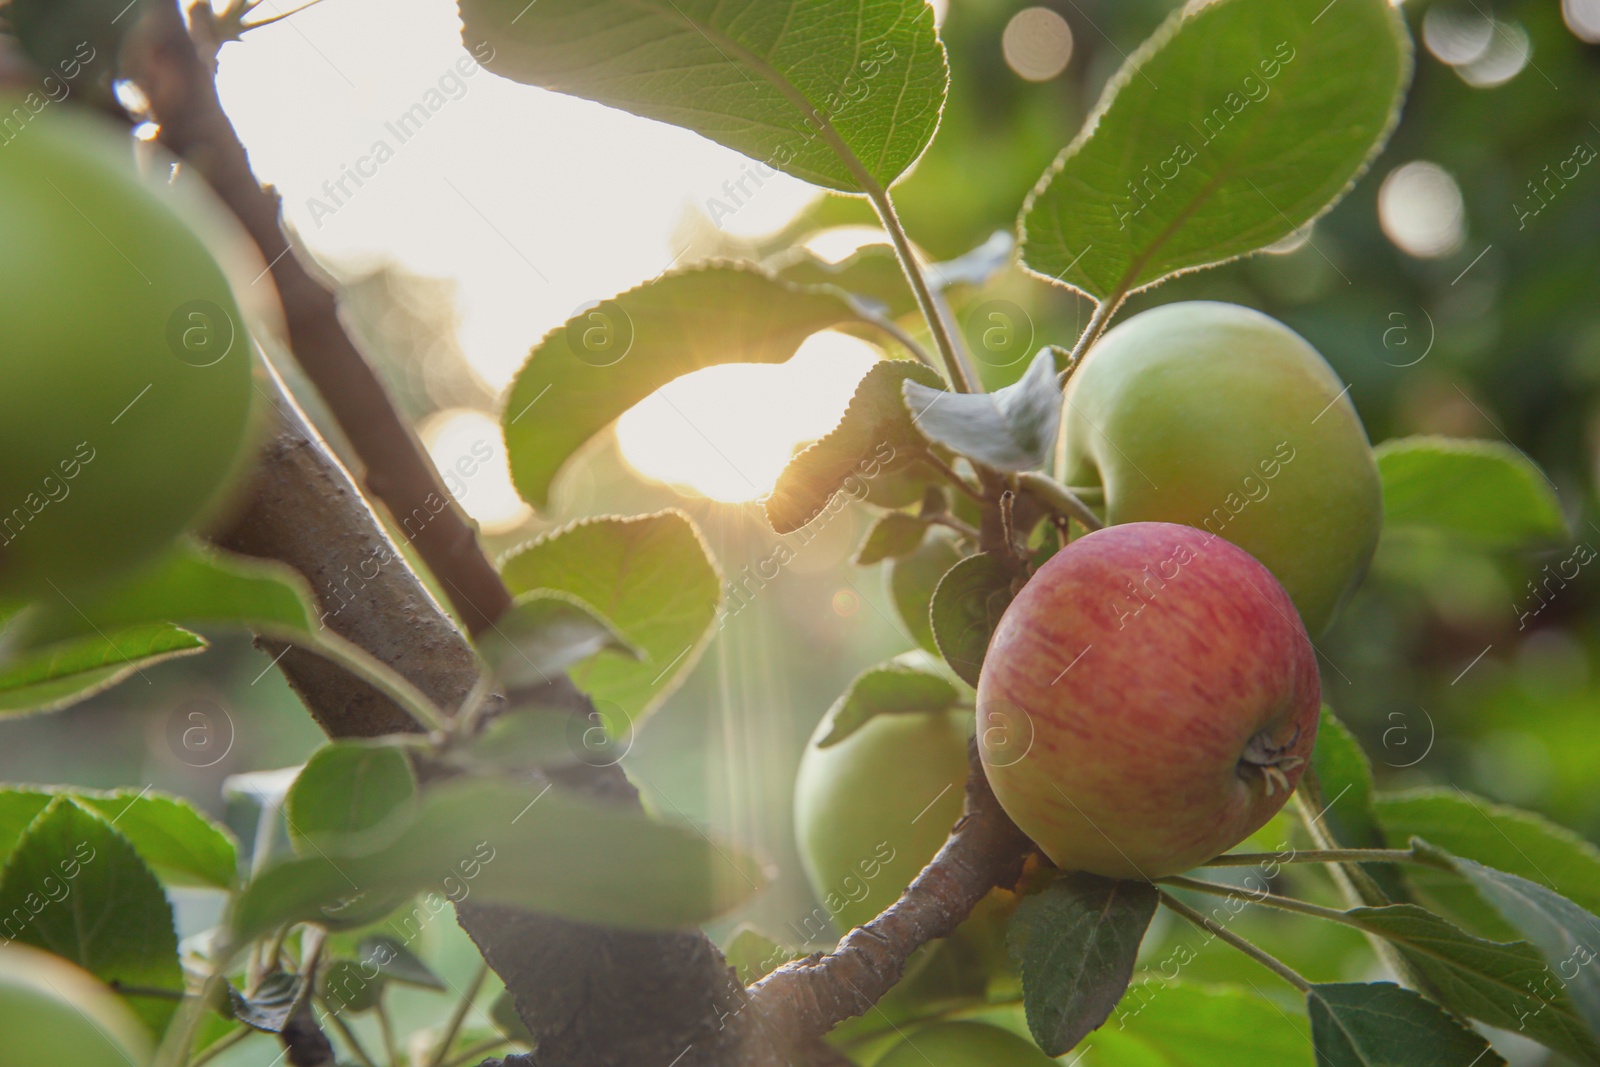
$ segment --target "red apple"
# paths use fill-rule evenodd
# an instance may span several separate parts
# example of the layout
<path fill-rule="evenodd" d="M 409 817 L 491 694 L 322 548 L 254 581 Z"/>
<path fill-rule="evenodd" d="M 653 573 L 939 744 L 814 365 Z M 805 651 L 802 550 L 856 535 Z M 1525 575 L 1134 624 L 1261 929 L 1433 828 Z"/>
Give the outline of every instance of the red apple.
<path fill-rule="evenodd" d="M 1321 703 L 1315 652 L 1291 599 L 1271 573 L 1247 552 L 1202 529 L 1166 523 L 1133 523 L 1106 528 L 1071 543 L 1040 568 L 1005 612 L 991 641 L 977 688 L 977 731 L 988 777 L 1004 809 L 1059 867 L 1114 877 L 1151 879 L 1182 872 L 1230 848 L 1266 823 L 1285 803 L 1312 751 Z"/>

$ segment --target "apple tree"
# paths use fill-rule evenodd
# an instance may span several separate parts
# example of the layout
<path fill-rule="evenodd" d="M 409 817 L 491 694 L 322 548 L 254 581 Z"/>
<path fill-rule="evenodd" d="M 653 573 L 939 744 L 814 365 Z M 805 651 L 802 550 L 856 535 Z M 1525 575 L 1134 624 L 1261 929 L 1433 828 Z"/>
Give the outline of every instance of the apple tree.
<path fill-rule="evenodd" d="M 782 938 L 745 925 L 716 945 L 702 929 L 764 891 L 770 865 L 642 803 L 624 762 L 633 730 L 665 701 L 713 637 L 725 590 L 702 535 L 682 511 L 584 517 L 492 561 L 282 222 L 276 194 L 258 182 L 212 83 L 219 44 L 283 17 L 271 4 L 9 0 L 0 63 L 0 714 L 42 713 L 83 700 L 167 658 L 203 653 L 213 628 L 251 631 L 328 739 L 291 777 L 249 785 L 266 828 L 283 819 L 290 847 L 243 856 L 232 834 L 178 796 L 39 784 L 0 789 L 0 1062 L 193 1066 L 276 1042 L 288 1063 L 650 1065 L 1163 1063 L 1504 1064 L 1490 1033 L 1510 1031 L 1575 1063 L 1600 1063 L 1600 854 L 1560 826 L 1465 793 L 1380 793 L 1366 755 L 1322 690 L 1318 643 L 1395 529 L 1441 537 L 1488 532 L 1502 551 L 1565 537 L 1560 501 L 1516 449 L 1418 437 L 1371 443 L 1347 388 L 1311 342 L 1272 317 L 1228 302 L 1177 300 L 1125 315 L 1128 300 L 1174 278 L 1298 239 L 1362 177 L 1397 123 L 1413 68 L 1406 20 L 1387 0 L 1215 0 L 1186 4 L 1123 61 L 1085 125 L 1019 206 L 1015 231 L 945 263 L 920 252 L 893 192 L 939 135 L 951 70 L 927 0 L 459 0 L 464 45 L 496 75 L 689 129 L 870 213 L 883 239 L 832 265 L 801 249 L 683 266 L 586 309 L 536 343 L 504 401 L 502 425 L 516 490 L 537 510 L 619 416 L 672 380 L 716 364 L 786 362 L 813 333 L 843 329 L 879 346 L 837 427 L 796 454 L 761 507 L 774 533 L 792 534 L 847 506 L 873 516 L 854 564 L 881 570 L 911 647 L 859 675 L 824 716 L 799 766 L 795 829 L 818 912 Z M 1025 274 L 1093 306 L 1080 332 L 1033 338 L 998 377 L 952 311 L 999 277 Z M 483 958 L 473 982 L 456 989 L 395 932 L 452 912 Z M 359 460 L 358 477 L 338 462 L 282 383 L 289 355 Z M 220 890 L 228 901 L 216 928 L 179 946 L 169 889 Z M 428 991 L 455 1004 L 444 1027 L 408 1033 L 394 987 Z M 1307 929 L 1353 937 L 1360 966 L 1298 962 Z M 1238 982 L 1195 981 L 1188 965 L 1211 944 L 1239 951 Z M 1273 912 L 1272 938 L 1244 935 L 1237 916 Z M 116 69 L 84 78 L 86 49 Z M 506 992 L 475 1013 L 491 973 Z"/>

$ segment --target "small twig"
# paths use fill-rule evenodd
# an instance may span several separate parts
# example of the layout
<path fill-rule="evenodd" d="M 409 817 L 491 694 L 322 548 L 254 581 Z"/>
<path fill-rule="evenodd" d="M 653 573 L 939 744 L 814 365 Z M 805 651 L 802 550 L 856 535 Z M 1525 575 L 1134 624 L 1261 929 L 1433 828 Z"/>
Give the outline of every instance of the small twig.
<path fill-rule="evenodd" d="M 972 388 L 943 316 L 940 311 L 902 223 L 897 214 L 888 190 L 884 188 L 864 170 L 855 175 L 876 209 L 883 226 L 890 237 L 903 271 L 911 288 L 945 366 L 946 373 L 957 392 L 971 392 Z"/>
<path fill-rule="evenodd" d="M 926 520 L 929 524 L 942 526 L 952 530 L 975 543 L 980 539 L 980 532 L 970 524 L 948 513 L 928 516 Z"/>
<path fill-rule="evenodd" d="M 1103 529 L 1105 524 L 1079 497 L 1063 484 L 1039 472 L 1025 471 L 1016 475 L 1018 487 L 1056 514 L 1076 521 L 1089 531 Z"/>
<path fill-rule="evenodd" d="M 1312 987 L 1310 982 L 1291 968 L 1251 942 L 1233 933 L 1209 917 L 1189 907 L 1163 890 L 1157 889 L 1162 904 L 1185 919 L 1254 959 L 1303 992 L 1310 992 Z"/>
<path fill-rule="evenodd" d="M 189 1061 L 188 1067 L 201 1067 L 234 1046 L 238 1044 L 256 1032 L 247 1026 L 241 1026 L 236 1030 L 231 1032 L 210 1045 Z"/>
<path fill-rule="evenodd" d="M 487 976 L 489 968 L 487 963 L 481 963 L 462 995 L 447 1024 L 446 1028 L 434 1053 L 428 1061 L 428 1067 L 441 1067 L 448 1055 L 449 1051 Z"/>
<path fill-rule="evenodd" d="M 186 994 L 179 990 L 167 989 L 126 984 L 113 980 L 109 985 L 112 990 L 126 997 L 157 999 L 180 1001 L 184 999 Z"/>
<path fill-rule="evenodd" d="M 861 305 L 860 301 L 852 301 L 857 314 L 864 320 L 878 329 L 907 349 L 918 361 L 936 371 L 940 368 L 932 356 L 910 334 L 891 319 Z"/>
<path fill-rule="evenodd" d="M 1097 342 L 1126 298 L 1126 288 L 1099 303 L 1088 324 L 1069 355 L 1069 369 L 1075 369 L 1083 360 L 1092 346 Z M 1054 473 L 1059 482 L 1066 482 L 1067 454 L 1067 403 L 1064 389 L 1055 456 Z"/>
<path fill-rule="evenodd" d="M 331 1007 L 324 998 L 319 997 L 318 1001 L 323 1007 L 325 1015 L 339 1033 L 351 1053 L 366 1067 L 377 1067 L 376 1063 L 365 1049 L 349 1027 Z"/>
<path fill-rule="evenodd" d="M 1244 899 L 1248 902 L 1325 919 L 1356 928 L 1366 930 L 1364 925 L 1343 911 L 1267 892 L 1256 892 L 1229 885 L 1204 881 L 1181 876 L 1175 876 L 1157 880 L 1163 884 L 1220 897 Z"/>
<path fill-rule="evenodd" d="M 386 1056 L 390 1067 L 401 1067 L 402 1061 L 399 1054 L 387 1006 L 380 994 L 375 1011 Z"/>
<path fill-rule="evenodd" d="M 509 1039 L 502 1037 L 494 1037 L 485 1039 L 465 1049 L 457 1056 L 446 1062 L 442 1067 L 462 1067 L 513 1043 Z M 398 1060 L 394 1062 L 398 1065 Z"/>
<path fill-rule="evenodd" d="M 1203 868 L 1256 866 L 1291 863 L 1400 862 L 1423 864 L 1416 853 L 1409 849 L 1316 849 L 1312 850 L 1296 850 L 1287 855 L 1276 853 L 1232 853 L 1219 856 L 1196 866 Z"/>
<path fill-rule="evenodd" d="M 930 449 L 925 451 L 921 458 L 946 478 L 959 490 L 972 499 L 980 503 L 987 503 L 987 499 L 979 490 L 975 488 L 952 467 Z"/>

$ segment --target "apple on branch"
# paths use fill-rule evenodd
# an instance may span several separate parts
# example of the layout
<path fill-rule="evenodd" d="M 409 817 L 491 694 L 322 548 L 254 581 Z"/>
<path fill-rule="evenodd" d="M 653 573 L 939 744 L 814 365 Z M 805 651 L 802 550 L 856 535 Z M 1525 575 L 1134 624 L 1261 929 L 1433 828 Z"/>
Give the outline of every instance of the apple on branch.
<path fill-rule="evenodd" d="M 1041 567 L 1004 613 L 990 644 L 978 687 L 977 730 L 986 773 L 1003 808 L 1058 866 L 1112 877 L 1153 879 L 1187 870 L 1232 847 L 1267 822 L 1286 802 L 1312 752 L 1320 707 L 1320 685 L 1313 647 L 1287 593 L 1261 562 L 1222 538 L 1186 525 L 1133 522 L 1100 530 L 1071 543 Z"/>

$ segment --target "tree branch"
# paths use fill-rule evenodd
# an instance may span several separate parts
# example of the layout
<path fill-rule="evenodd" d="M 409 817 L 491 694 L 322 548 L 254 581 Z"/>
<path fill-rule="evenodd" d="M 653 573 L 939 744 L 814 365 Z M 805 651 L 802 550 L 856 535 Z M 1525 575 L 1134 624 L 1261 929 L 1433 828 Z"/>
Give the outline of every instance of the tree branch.
<path fill-rule="evenodd" d="M 478 545 L 475 527 L 464 515 L 408 425 L 399 417 L 386 389 L 339 320 L 335 295 L 300 259 L 283 230 L 279 194 L 256 181 L 243 146 L 219 101 L 209 62 L 198 53 L 175 0 L 149 3 L 127 49 L 127 71 L 146 93 L 164 145 L 199 170 L 246 229 L 268 266 L 281 298 L 293 355 L 326 402 L 366 469 L 366 487 L 384 506 L 441 584 L 471 634 L 481 632 L 510 606 L 510 595 Z"/>
<path fill-rule="evenodd" d="M 874 920 L 848 934 L 832 954 L 813 956 L 784 965 L 750 988 L 755 1012 L 781 1044 L 798 1044 L 810 1036 L 825 1033 L 844 1020 L 865 1013 L 897 983 L 912 952 L 930 941 L 949 936 L 992 888 L 1015 886 L 1034 847 L 1004 812 L 989 786 L 973 741 L 964 813 L 944 846 L 896 903 Z"/>

